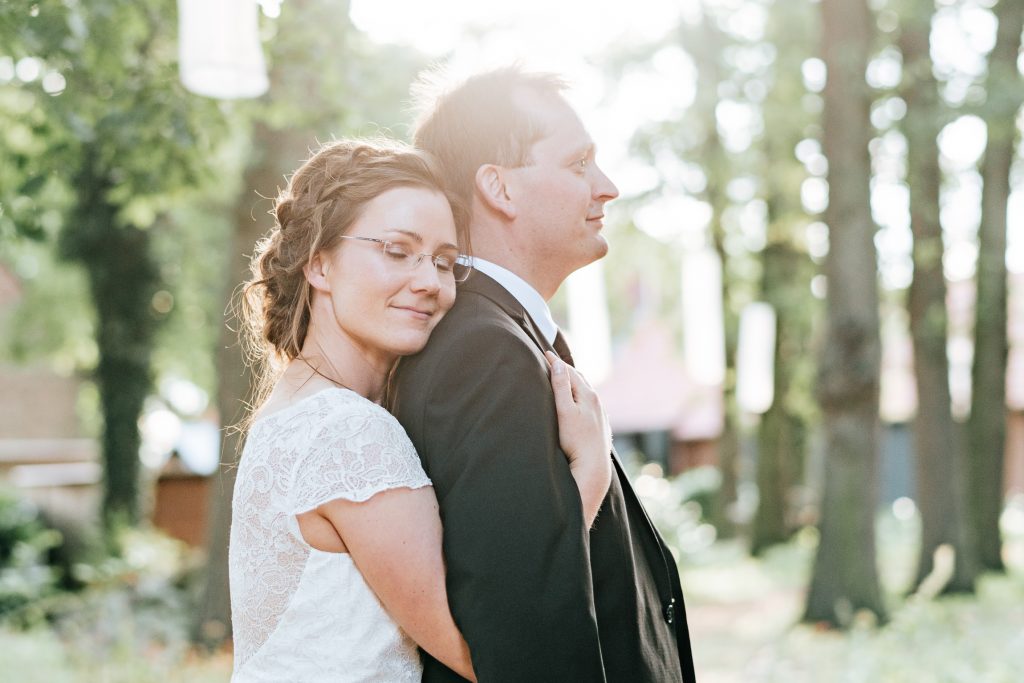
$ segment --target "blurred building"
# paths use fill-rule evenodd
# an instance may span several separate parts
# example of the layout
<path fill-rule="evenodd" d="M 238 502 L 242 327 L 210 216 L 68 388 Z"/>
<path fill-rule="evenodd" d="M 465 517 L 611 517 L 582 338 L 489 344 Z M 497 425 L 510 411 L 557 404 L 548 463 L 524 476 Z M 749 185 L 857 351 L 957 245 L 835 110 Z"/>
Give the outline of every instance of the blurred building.
<path fill-rule="evenodd" d="M 608 378 L 596 387 L 610 418 L 619 453 L 628 458 L 631 452 L 662 465 L 667 473 L 676 473 L 697 465 L 717 463 L 717 441 L 723 425 L 723 404 L 721 387 L 700 385 L 688 373 L 679 347 L 665 323 L 651 319 L 638 324 L 631 336 L 616 350 Z M 881 413 L 885 431 L 882 443 L 882 501 L 913 495 L 913 443 L 911 426 L 916 409 L 916 386 L 914 377 L 912 345 L 904 311 L 883 323 L 883 373 Z M 1024 273 L 1010 274 L 1009 329 L 1010 347 L 1006 387 L 1008 415 L 1005 482 L 1007 495 L 1024 494 Z M 965 419 L 970 405 L 974 295 L 974 282 L 968 280 L 949 283 L 947 302 L 950 320 L 950 385 L 955 418 Z"/>
<path fill-rule="evenodd" d="M 596 387 L 608 415 L 620 455 L 629 458 L 631 452 L 640 452 L 643 458 L 661 464 L 666 472 L 674 474 L 694 466 L 717 463 L 717 441 L 723 426 L 722 387 L 701 385 L 692 379 L 675 347 L 670 329 L 661 322 L 653 319 L 640 324 L 630 338 L 618 351 L 607 379 Z"/>
<path fill-rule="evenodd" d="M 211 479 L 209 475 L 195 471 L 182 459 L 178 453 L 174 452 L 161 469 L 155 491 L 152 517 L 153 525 L 171 536 L 185 542 L 194 547 L 201 547 L 205 545 L 209 505 Z"/>

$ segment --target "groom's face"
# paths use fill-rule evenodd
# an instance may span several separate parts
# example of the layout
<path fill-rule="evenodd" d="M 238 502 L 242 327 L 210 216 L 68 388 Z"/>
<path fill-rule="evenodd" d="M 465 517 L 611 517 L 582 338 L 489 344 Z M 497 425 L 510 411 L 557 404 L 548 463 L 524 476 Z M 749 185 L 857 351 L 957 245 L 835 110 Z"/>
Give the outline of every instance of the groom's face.
<path fill-rule="evenodd" d="M 526 90 L 516 93 L 515 102 L 545 133 L 532 145 L 527 165 L 506 170 L 508 186 L 517 208 L 517 226 L 536 261 L 567 275 L 607 254 L 608 245 L 602 233 L 605 203 L 618 196 L 618 189 L 596 164 L 594 143 L 576 113 L 561 97 L 540 95 Z"/>

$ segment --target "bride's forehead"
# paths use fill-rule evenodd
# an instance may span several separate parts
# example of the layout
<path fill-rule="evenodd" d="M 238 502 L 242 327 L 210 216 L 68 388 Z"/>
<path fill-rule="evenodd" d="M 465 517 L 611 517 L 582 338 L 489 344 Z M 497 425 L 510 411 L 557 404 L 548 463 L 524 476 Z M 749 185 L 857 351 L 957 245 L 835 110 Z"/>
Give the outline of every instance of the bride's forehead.
<path fill-rule="evenodd" d="M 400 187 L 386 191 L 369 201 L 353 226 L 353 230 L 369 230 L 383 237 L 385 233 L 419 243 L 455 241 L 455 227 L 451 209 L 444 195 L 435 190 L 419 187 Z"/>

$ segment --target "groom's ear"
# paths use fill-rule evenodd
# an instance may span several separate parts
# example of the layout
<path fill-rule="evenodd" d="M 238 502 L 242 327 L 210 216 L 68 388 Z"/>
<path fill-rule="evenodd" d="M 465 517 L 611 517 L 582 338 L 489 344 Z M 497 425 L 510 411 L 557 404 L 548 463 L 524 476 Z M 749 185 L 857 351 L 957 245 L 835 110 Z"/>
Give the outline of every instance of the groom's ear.
<path fill-rule="evenodd" d="M 506 182 L 506 168 L 493 164 L 484 164 L 478 168 L 475 177 L 476 192 L 490 209 L 503 215 L 506 219 L 511 220 L 517 216 L 516 207 L 509 194 Z"/>
<path fill-rule="evenodd" d="M 330 266 L 329 261 L 322 252 L 317 252 L 303 268 L 304 274 L 307 280 L 314 289 L 324 292 L 330 292 L 330 284 L 328 280 L 328 273 Z"/>

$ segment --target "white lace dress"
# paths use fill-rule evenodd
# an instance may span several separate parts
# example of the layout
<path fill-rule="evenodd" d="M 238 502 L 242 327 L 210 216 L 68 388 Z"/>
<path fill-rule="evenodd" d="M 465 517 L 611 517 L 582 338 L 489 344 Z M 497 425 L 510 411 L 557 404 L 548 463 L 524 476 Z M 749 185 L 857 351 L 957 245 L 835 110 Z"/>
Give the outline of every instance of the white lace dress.
<path fill-rule="evenodd" d="M 327 389 L 253 423 L 239 465 L 234 492 L 229 554 L 230 587 L 234 638 L 234 670 L 231 682 L 421 681 L 421 665 L 416 646 L 385 611 L 348 554 L 318 551 L 305 543 L 295 516 L 336 498 L 363 502 L 382 490 L 401 487 L 416 488 L 431 485 L 401 424 L 386 410 L 346 389 Z"/>

